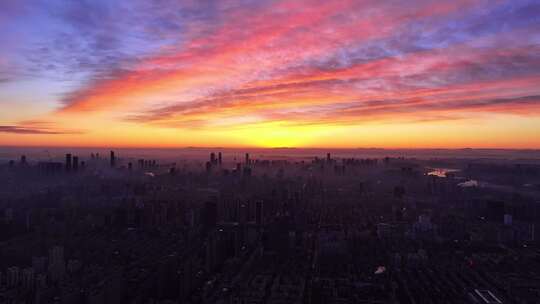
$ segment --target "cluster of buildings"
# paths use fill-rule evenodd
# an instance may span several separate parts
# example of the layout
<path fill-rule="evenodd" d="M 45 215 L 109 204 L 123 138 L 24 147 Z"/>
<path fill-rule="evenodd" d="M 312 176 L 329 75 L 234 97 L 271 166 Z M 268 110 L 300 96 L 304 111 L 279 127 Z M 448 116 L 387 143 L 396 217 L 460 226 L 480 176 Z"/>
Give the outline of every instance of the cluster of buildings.
<path fill-rule="evenodd" d="M 4 181 L 0 190 L 0 303 L 355 303 L 537 303 L 540 298 L 540 190 L 534 187 L 540 182 L 540 167 L 532 165 L 471 164 L 471 160 L 444 160 L 455 168 L 446 174 L 430 173 L 440 160 L 338 157 L 328 154 L 324 157 L 279 159 L 211 152 L 197 159 L 169 161 L 119 155 L 110 150 L 108 160 L 93 152 L 89 157 L 67 153 L 58 159 L 34 160 L 25 157 L 0 164 L 0 175 Z"/>

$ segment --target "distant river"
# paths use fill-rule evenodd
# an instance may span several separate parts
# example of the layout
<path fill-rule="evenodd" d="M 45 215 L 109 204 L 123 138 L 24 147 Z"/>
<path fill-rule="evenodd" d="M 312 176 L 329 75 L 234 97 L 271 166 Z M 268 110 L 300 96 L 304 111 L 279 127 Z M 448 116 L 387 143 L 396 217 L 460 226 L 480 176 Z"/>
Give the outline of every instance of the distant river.
<path fill-rule="evenodd" d="M 440 177 L 446 177 L 446 174 L 449 173 L 457 172 L 461 171 L 459 169 L 441 168 L 429 168 L 427 169 L 432 170 L 427 173 L 428 175 L 432 175 Z"/>

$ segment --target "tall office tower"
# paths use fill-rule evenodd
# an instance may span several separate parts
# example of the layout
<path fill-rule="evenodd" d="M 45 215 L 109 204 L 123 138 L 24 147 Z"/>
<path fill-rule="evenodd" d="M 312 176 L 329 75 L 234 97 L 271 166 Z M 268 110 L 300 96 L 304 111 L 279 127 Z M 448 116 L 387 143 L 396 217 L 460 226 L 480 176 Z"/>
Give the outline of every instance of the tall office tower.
<path fill-rule="evenodd" d="M 77 172 L 79 167 L 79 160 L 78 156 L 73 156 L 73 157 L 72 161 L 73 159 L 72 165 L 73 171 Z"/>
<path fill-rule="evenodd" d="M 49 260 L 49 264 L 62 263 L 64 263 L 64 250 L 63 246 L 55 246 L 49 249 L 49 257 L 48 255 Z"/>
<path fill-rule="evenodd" d="M 49 264 L 48 268 L 51 280 L 55 282 L 61 280 L 65 273 L 64 249 L 62 246 L 55 246 L 49 250 Z"/>
<path fill-rule="evenodd" d="M 27 164 L 27 160 L 25 155 L 22 155 L 21 158 L 21 162 L 20 160 L 21 165 L 25 165 Z"/>
<path fill-rule="evenodd" d="M 218 152 L 218 164 L 221 165 L 222 163 L 222 153 L 220 152 Z"/>
<path fill-rule="evenodd" d="M 132 169 L 132 164 L 130 161 L 128 164 L 128 170 L 131 171 Z"/>
<path fill-rule="evenodd" d="M 331 154 L 329 153 L 327 153 L 327 162 L 331 162 Z"/>
<path fill-rule="evenodd" d="M 246 153 L 245 156 L 245 165 L 249 165 L 250 164 L 250 160 L 249 153 Z"/>
<path fill-rule="evenodd" d="M 66 153 L 65 160 L 65 167 L 66 171 L 71 171 L 72 167 L 72 155 L 68 153 L 67 155 Z"/>
<path fill-rule="evenodd" d="M 255 221 L 258 227 L 259 226 L 263 225 L 263 202 L 262 200 L 258 200 L 257 202 L 256 200 L 255 211 Z"/>
<path fill-rule="evenodd" d="M 511 226 L 512 224 L 512 215 L 508 214 L 504 214 L 504 225 Z"/>
<path fill-rule="evenodd" d="M 214 152 L 213 151 L 210 155 L 210 162 L 213 166 L 214 165 L 216 164 L 216 156 Z"/>
<path fill-rule="evenodd" d="M 247 167 L 244 167 L 242 175 L 245 177 L 250 177 L 252 174 L 252 169 L 250 167 L 246 166 Z"/>
<path fill-rule="evenodd" d="M 20 271 L 19 267 L 15 266 L 14 266 L 7 268 L 6 279 L 6 285 L 10 287 L 18 286 L 18 283 L 19 285 L 21 274 L 20 276 Z"/>
<path fill-rule="evenodd" d="M 22 285 L 25 290 L 31 290 L 34 288 L 35 278 L 35 273 L 33 269 L 34 268 L 29 267 L 22 269 L 21 282 L 22 280 Z"/>
<path fill-rule="evenodd" d="M 116 164 L 116 160 L 114 151 L 110 151 L 110 165 L 113 169 L 114 168 Z"/>

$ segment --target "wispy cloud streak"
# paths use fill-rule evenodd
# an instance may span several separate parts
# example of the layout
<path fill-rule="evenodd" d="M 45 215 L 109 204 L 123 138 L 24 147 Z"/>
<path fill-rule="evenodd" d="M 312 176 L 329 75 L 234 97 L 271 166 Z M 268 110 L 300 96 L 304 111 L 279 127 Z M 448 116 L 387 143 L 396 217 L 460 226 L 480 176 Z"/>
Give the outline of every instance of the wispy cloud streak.
<path fill-rule="evenodd" d="M 288 125 L 309 125 L 313 124 L 356 125 L 368 122 L 421 121 L 454 120 L 501 113 L 529 116 L 540 115 L 540 6 L 537 1 L 521 0 L 482 1 L 478 0 L 439 1 L 415 0 L 409 2 L 364 0 L 324 1 L 320 0 L 285 1 L 281 0 L 167 1 L 132 1 L 125 3 L 102 1 L 25 5 L 10 4 L 11 16 L 34 16 L 38 23 L 48 24 L 43 30 L 45 39 L 38 39 L 32 28 L 18 28 L 26 42 L 17 57 L 14 49 L 0 51 L 0 57 L 17 66 L 17 75 L 0 70 L 0 85 L 12 82 L 22 77 L 41 77 L 60 81 L 56 108 L 51 112 L 58 117 L 106 117 L 114 122 L 170 128 L 211 129 L 216 126 L 241 127 L 259 123 L 278 122 Z M 9 125 L 0 132 L 29 133 L 33 130 Z M 0 39 L 14 38 L 6 32 L 0 32 Z M 56 132 L 37 128 L 36 135 L 41 132 Z"/>
<path fill-rule="evenodd" d="M 47 135 L 56 134 L 82 134 L 82 132 L 78 131 L 60 130 L 48 128 L 41 128 L 27 127 L 15 125 L 0 125 L 0 132 L 4 133 L 25 134 L 49 134 Z"/>

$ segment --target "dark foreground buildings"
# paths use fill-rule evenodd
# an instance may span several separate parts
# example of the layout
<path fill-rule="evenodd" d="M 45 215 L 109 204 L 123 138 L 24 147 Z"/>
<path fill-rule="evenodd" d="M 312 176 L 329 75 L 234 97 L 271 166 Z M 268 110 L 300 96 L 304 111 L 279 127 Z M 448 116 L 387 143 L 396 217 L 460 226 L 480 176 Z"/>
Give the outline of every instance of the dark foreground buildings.
<path fill-rule="evenodd" d="M 540 166 L 534 162 L 518 164 L 512 161 L 434 160 L 395 158 L 366 159 L 334 155 L 288 160 L 256 158 L 253 153 L 230 157 L 220 152 L 202 156 L 199 160 L 180 160 L 176 163 L 127 157 L 118 159 L 112 151 L 108 161 L 93 153 L 89 156 L 68 154 L 58 160 L 35 160 L 25 157 L 19 162 L 5 160 L 0 166 L 0 303 L 349 303 L 540 303 Z"/>

